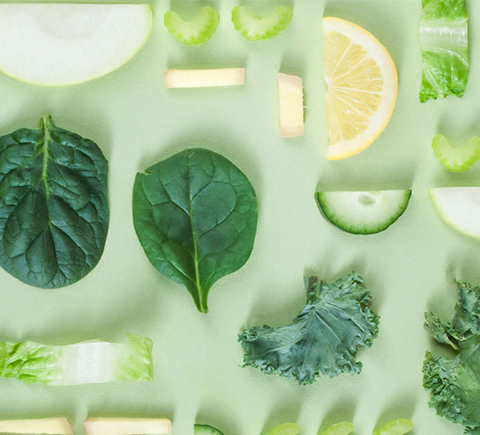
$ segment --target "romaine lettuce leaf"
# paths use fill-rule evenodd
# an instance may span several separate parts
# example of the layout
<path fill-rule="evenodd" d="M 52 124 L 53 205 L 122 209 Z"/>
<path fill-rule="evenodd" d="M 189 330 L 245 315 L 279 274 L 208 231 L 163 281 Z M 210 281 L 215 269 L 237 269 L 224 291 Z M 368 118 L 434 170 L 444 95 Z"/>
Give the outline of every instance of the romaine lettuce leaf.
<path fill-rule="evenodd" d="M 379 317 L 368 308 L 371 296 L 364 286 L 362 277 L 357 274 L 352 274 L 346 278 L 329 284 L 314 277 L 306 278 L 307 298 L 306 305 L 290 326 L 276 328 L 264 326 L 244 330 L 239 339 L 245 352 L 243 365 L 259 368 L 268 374 L 277 374 L 297 381 L 301 384 L 311 384 L 319 374 L 334 377 L 342 373 L 359 374 L 362 368 L 362 363 L 355 360 L 355 354 L 360 347 L 370 347 L 378 334 Z"/>
<path fill-rule="evenodd" d="M 469 72 L 468 35 L 468 15 L 466 5 L 466 0 L 423 0 L 422 16 L 420 26 L 420 41 L 423 61 L 423 74 L 420 101 L 424 102 L 430 99 L 444 98 L 450 95 L 463 96 L 467 85 Z"/>
<path fill-rule="evenodd" d="M 429 405 L 435 408 L 438 414 L 454 422 L 465 426 L 467 433 L 480 434 L 480 291 L 480 287 L 475 287 L 467 283 L 457 283 L 459 294 L 459 301 L 456 306 L 455 313 L 452 322 L 444 323 L 432 313 L 427 313 L 425 326 L 431 333 L 437 342 L 450 347 L 456 354 L 452 357 L 435 357 L 428 351 L 423 369 L 424 375 L 424 387 L 432 391 L 432 395 Z"/>
<path fill-rule="evenodd" d="M 124 344 L 119 344 L 96 341 L 79 343 L 65 346 L 52 346 L 31 342 L 12 343 L 8 342 L 0 342 L 0 376 L 6 378 L 12 378 L 20 380 L 26 383 L 38 383 L 52 385 L 73 385 L 127 380 L 134 381 L 149 381 L 153 380 L 152 355 L 152 341 L 147 338 L 127 334 L 128 342 Z"/>

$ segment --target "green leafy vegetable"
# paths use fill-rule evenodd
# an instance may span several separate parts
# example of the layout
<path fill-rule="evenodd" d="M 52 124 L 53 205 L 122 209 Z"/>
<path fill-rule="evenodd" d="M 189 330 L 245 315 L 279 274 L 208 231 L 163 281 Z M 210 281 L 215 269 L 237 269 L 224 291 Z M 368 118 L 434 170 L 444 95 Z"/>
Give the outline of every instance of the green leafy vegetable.
<path fill-rule="evenodd" d="M 411 431 L 414 426 L 411 420 L 405 419 L 398 419 L 388 423 L 380 428 L 374 431 L 372 435 L 403 435 Z"/>
<path fill-rule="evenodd" d="M 450 95 L 463 96 L 467 86 L 469 71 L 468 38 L 468 16 L 465 0 L 423 0 L 423 5 L 420 29 L 420 39 L 423 61 L 423 71 L 422 86 L 420 94 L 420 101 L 424 102 L 430 99 L 444 98 Z"/>
<path fill-rule="evenodd" d="M 114 381 L 153 381 L 152 348 L 152 341 L 147 338 L 127 334 L 128 340 L 127 344 L 118 344 L 95 341 L 63 346 L 52 346 L 29 342 L 12 343 L 8 342 L 0 342 L 0 377 L 17 379 L 29 384 L 34 383 L 53 385 L 72 385 L 109 382 Z"/>
<path fill-rule="evenodd" d="M 44 288 L 54 288 L 69 285 L 81 279 L 93 269 L 102 255 L 107 235 L 109 216 L 107 192 L 108 164 L 100 149 L 94 142 L 55 126 L 51 117 L 42 118 L 39 130 L 21 129 L 0 138 L 0 264 L 6 271 L 25 283 Z"/>
<path fill-rule="evenodd" d="M 180 41 L 189 46 L 196 46 L 201 45 L 208 41 L 214 34 L 219 24 L 219 13 L 210 7 L 206 6 L 201 11 L 199 15 L 195 20 L 188 22 L 184 20 L 174 11 L 168 11 L 164 17 L 164 22 L 169 32 L 173 35 Z"/>
<path fill-rule="evenodd" d="M 253 248 L 257 223 L 257 207 L 255 191 L 244 174 L 227 159 L 213 152 L 202 149 L 189 149 L 151 167 L 144 173 L 137 174 L 134 188 L 133 211 L 136 232 L 149 260 L 159 272 L 176 282 L 185 286 L 192 296 L 200 312 L 206 313 L 208 294 L 211 287 L 219 278 L 239 270 L 247 261 Z"/>
<path fill-rule="evenodd" d="M 239 338 L 245 353 L 243 365 L 259 368 L 268 374 L 277 374 L 297 381 L 301 384 L 308 384 L 313 382 L 318 375 L 334 377 L 342 373 L 359 374 L 363 365 L 355 360 L 355 355 L 360 347 L 370 347 L 378 334 L 379 317 L 368 308 L 371 296 L 364 286 L 362 277 L 355 273 L 345 278 L 329 285 L 315 277 L 311 277 L 306 280 L 307 302 L 302 311 L 289 326 L 274 328 L 267 326 L 245 329 Z"/>
<path fill-rule="evenodd" d="M 255 41 L 269 39 L 274 37 L 287 28 L 291 23 L 293 16 L 293 9 L 287 6 L 281 6 L 276 8 L 268 15 L 264 17 L 259 17 L 249 6 L 236 6 L 232 11 L 232 21 L 237 31 L 239 31 L 244 38 L 251 41 Z"/>
<path fill-rule="evenodd" d="M 438 134 L 433 138 L 432 147 L 435 155 L 442 165 L 450 172 L 463 172 L 467 170 L 480 159 L 480 138 L 475 136 L 470 139 L 467 144 L 460 148 L 454 148 L 445 136 Z"/>
<path fill-rule="evenodd" d="M 350 434 L 353 430 L 353 424 L 350 422 L 346 421 L 344 422 L 338 423 L 331 426 L 325 431 L 320 435 L 346 435 Z"/>
<path fill-rule="evenodd" d="M 266 435 L 296 435 L 299 433 L 300 429 L 298 425 L 294 423 L 286 423 L 281 425 L 277 426 L 267 433 Z"/>
<path fill-rule="evenodd" d="M 457 282 L 459 301 L 456 305 L 454 317 L 451 322 L 445 323 L 432 313 L 427 314 L 425 326 L 431 333 L 436 341 L 443 345 L 450 347 L 456 354 L 452 357 L 435 357 L 428 351 L 423 369 L 424 377 L 423 381 L 424 387 L 431 390 L 432 396 L 429 405 L 435 408 L 438 414 L 454 422 L 466 426 L 466 433 L 480 434 L 480 415 L 479 411 L 480 397 L 480 347 L 480 287 L 475 287 L 468 283 Z"/>

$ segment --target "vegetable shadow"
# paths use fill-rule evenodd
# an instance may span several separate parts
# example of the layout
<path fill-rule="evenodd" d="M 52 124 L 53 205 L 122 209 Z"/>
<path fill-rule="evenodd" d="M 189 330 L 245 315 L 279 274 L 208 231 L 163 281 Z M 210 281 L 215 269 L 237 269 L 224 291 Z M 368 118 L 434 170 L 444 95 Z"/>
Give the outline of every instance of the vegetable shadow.
<path fill-rule="evenodd" d="M 319 434 L 326 430 L 326 429 L 334 424 L 345 421 L 353 421 L 357 401 L 352 398 L 345 400 L 339 400 L 327 413 L 323 419 L 321 423 L 320 429 L 318 432 Z"/>
<path fill-rule="evenodd" d="M 262 196 L 264 188 L 264 180 L 259 163 L 250 155 L 237 136 L 231 135 L 229 132 L 218 127 L 207 131 L 203 129 L 200 134 L 198 129 L 193 124 L 189 129 L 181 132 L 178 139 L 170 140 L 166 146 L 158 147 L 159 151 L 145 156 L 141 160 L 139 172 L 143 172 L 151 166 L 189 148 L 204 148 L 217 153 L 228 159 L 244 173 L 250 181 L 255 190 L 258 199 Z M 258 204 L 260 209 L 261 203 Z"/>
<path fill-rule="evenodd" d="M 226 412 L 221 413 L 217 411 L 219 410 L 213 411 L 211 408 L 203 410 L 204 406 L 201 405 L 195 420 L 195 424 L 202 424 L 209 425 L 218 429 L 222 432 L 230 435 L 239 434 L 241 433 L 240 426 L 238 422 L 238 419 L 234 418 L 233 414 Z"/>
<path fill-rule="evenodd" d="M 394 420 L 402 418 L 407 419 L 411 419 L 416 405 L 417 400 L 414 395 L 407 394 L 405 395 L 397 396 L 397 398 L 393 399 L 380 415 L 374 428 L 372 428 L 372 431 Z M 414 432 L 409 432 L 413 435 Z"/>
<path fill-rule="evenodd" d="M 264 424 L 262 429 L 259 433 L 263 434 L 266 433 L 276 426 L 286 423 L 293 423 L 298 422 L 301 410 L 302 401 L 298 400 L 286 400 L 284 396 L 278 398 L 278 402 L 276 407 L 270 414 Z"/>

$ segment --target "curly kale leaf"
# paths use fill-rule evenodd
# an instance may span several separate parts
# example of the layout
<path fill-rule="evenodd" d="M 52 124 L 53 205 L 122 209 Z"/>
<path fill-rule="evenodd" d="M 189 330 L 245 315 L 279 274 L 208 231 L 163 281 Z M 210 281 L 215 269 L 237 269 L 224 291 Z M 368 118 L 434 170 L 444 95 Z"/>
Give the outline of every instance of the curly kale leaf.
<path fill-rule="evenodd" d="M 455 357 L 435 357 L 428 351 L 423 369 L 424 377 L 424 387 L 432 391 L 432 395 L 429 405 L 437 410 L 437 414 L 466 427 L 466 433 L 473 434 L 480 434 L 480 287 L 475 287 L 467 283 L 457 283 L 460 301 L 456 304 L 455 313 L 452 322 L 444 323 L 432 313 L 426 314 L 426 321 L 425 326 L 432 334 L 436 341 L 453 349 L 455 353 Z"/>
<path fill-rule="evenodd" d="M 379 317 L 368 308 L 371 296 L 364 286 L 362 277 L 357 274 L 352 274 L 346 278 L 329 284 L 314 277 L 306 278 L 307 303 L 301 312 L 289 326 L 274 328 L 267 326 L 246 329 L 238 336 L 244 351 L 244 365 L 259 368 L 268 374 L 276 374 L 295 380 L 304 385 L 314 382 L 317 376 L 322 375 L 334 377 L 344 373 L 359 374 L 362 368 L 362 363 L 355 360 L 355 354 L 360 347 L 370 347 L 378 334 Z"/>

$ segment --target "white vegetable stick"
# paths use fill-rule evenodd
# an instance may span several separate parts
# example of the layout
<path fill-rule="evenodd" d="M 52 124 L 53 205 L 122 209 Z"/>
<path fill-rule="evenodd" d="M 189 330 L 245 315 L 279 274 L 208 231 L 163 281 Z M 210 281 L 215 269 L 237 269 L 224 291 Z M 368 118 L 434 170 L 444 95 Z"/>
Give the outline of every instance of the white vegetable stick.
<path fill-rule="evenodd" d="M 244 85 L 245 83 L 245 68 L 227 68 L 225 69 L 214 69 L 192 70 L 179 70 L 175 69 L 167 70 L 164 75 L 166 88 L 183 88 L 206 87 L 218 87 Z"/>
<path fill-rule="evenodd" d="M 278 76 L 279 101 L 280 109 L 280 129 L 282 137 L 288 137 L 303 136 L 304 132 L 304 101 L 302 80 L 301 77 L 279 73 Z"/>
<path fill-rule="evenodd" d="M 35 419 L 13 420 L 0 420 L 0 433 L 31 434 L 41 434 L 64 435 L 73 435 L 72 427 L 71 426 L 66 418 L 47 418 L 43 419 Z"/>
<path fill-rule="evenodd" d="M 88 418 L 84 423 L 86 435 L 170 435 L 172 432 L 172 425 L 170 420 L 166 419 L 142 418 Z"/>

